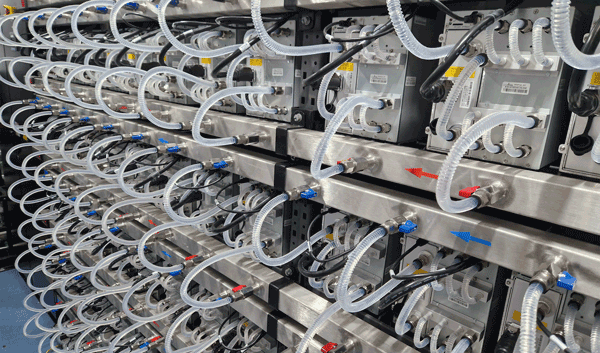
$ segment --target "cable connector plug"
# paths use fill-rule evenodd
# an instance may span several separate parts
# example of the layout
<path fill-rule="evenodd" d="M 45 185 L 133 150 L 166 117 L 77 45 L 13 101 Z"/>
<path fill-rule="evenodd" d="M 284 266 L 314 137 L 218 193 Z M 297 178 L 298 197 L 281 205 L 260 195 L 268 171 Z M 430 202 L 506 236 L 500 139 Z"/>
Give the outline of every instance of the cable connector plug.
<path fill-rule="evenodd" d="M 567 261 L 565 257 L 558 255 L 560 256 L 554 256 L 544 263 L 531 279 L 529 283 L 540 283 L 544 288 L 544 292 L 545 292 L 557 284 L 563 273 L 567 271 Z M 566 281 L 569 282 L 570 280 Z"/>
<path fill-rule="evenodd" d="M 404 233 L 406 234 L 414 232 L 419 227 L 415 223 L 403 216 L 399 216 L 385 222 L 380 226 L 386 230 L 387 234 Z"/>

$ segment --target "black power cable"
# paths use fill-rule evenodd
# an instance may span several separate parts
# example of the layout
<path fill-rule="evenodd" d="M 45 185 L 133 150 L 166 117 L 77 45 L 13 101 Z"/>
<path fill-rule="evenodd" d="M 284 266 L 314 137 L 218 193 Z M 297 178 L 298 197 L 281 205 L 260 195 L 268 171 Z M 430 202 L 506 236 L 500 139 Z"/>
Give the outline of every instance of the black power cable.
<path fill-rule="evenodd" d="M 584 90 L 582 93 L 583 80 L 587 72 L 584 70 L 573 69 L 569 83 L 567 97 L 569 110 L 579 116 L 586 117 L 591 115 L 599 109 L 600 105 L 600 100 L 596 91 L 588 90 Z M 600 20 L 594 23 L 590 32 L 590 35 L 587 41 L 583 46 L 581 51 L 585 54 L 594 54 L 600 43 Z"/>
<path fill-rule="evenodd" d="M 198 34 L 214 29 L 218 27 L 218 25 L 207 22 L 206 23 L 202 22 L 197 22 L 207 27 L 191 29 L 193 30 L 188 30 L 176 36 L 176 40 L 182 41 L 193 36 L 194 35 Z M 170 41 L 162 49 L 159 54 L 158 60 L 161 66 L 167 66 L 165 60 L 166 55 L 169 50 L 174 46 Z"/>
<path fill-rule="evenodd" d="M 218 64 L 215 67 L 211 73 L 212 77 L 216 77 L 223 68 L 229 64 L 236 58 L 240 56 L 244 52 L 236 48 L 236 50 Z M 267 33 L 270 34 L 274 32 L 283 26 L 288 20 L 292 18 L 296 14 L 289 14 L 284 16 L 273 25 L 267 29 Z M 255 36 L 249 40 L 247 44 L 248 44 L 247 48 L 251 47 L 260 41 L 260 36 Z"/>
<path fill-rule="evenodd" d="M 145 179 L 139 182 L 133 186 L 134 189 L 139 188 L 150 182 L 164 173 L 170 169 L 180 160 L 179 156 L 175 155 L 171 161 L 166 164 L 163 168 L 158 171 L 153 173 Z"/>
<path fill-rule="evenodd" d="M 420 88 L 420 93 L 423 98 L 434 103 L 439 103 L 445 97 L 446 89 L 440 79 L 454 63 L 459 56 L 469 51 L 470 43 L 480 34 L 490 26 L 510 12 L 525 0 L 515 0 L 507 4 L 506 8 L 496 10 L 483 18 L 480 22 L 475 25 L 460 39 L 446 56 L 443 61 L 425 81 Z"/>
<path fill-rule="evenodd" d="M 225 350 L 232 352 L 243 352 L 249 349 L 255 345 L 266 335 L 266 331 L 262 331 L 253 341 L 249 343 L 245 346 L 238 348 L 227 348 L 223 341 L 221 332 L 226 323 L 230 321 L 233 316 L 238 313 L 236 311 L 232 311 L 232 312 L 221 324 L 217 332 L 218 337 L 218 341 L 221 346 L 225 348 Z"/>
<path fill-rule="evenodd" d="M 452 269 L 451 273 L 440 274 L 436 275 L 432 274 L 424 279 L 407 283 L 397 288 L 381 300 L 378 305 L 378 309 L 383 310 L 390 306 L 398 300 L 412 291 L 432 282 L 446 277 L 464 270 L 480 262 L 479 259 L 472 257 L 459 263 L 448 267 L 448 270 Z"/>

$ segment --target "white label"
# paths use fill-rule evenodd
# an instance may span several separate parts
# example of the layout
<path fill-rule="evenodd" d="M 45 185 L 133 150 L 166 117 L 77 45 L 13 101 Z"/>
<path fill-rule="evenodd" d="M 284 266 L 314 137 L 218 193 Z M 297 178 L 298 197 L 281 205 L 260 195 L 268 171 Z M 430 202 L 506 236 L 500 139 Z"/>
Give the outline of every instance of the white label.
<path fill-rule="evenodd" d="M 465 308 L 469 308 L 469 304 L 461 297 L 460 296 L 456 297 L 448 297 L 448 300 L 460 306 Z"/>
<path fill-rule="evenodd" d="M 460 108 L 464 108 L 466 109 L 470 108 L 473 91 L 474 82 L 470 79 L 465 85 L 462 92 L 460 103 Z"/>
<path fill-rule="evenodd" d="M 276 77 L 280 77 L 283 76 L 283 68 L 273 68 L 272 71 L 272 76 Z"/>
<path fill-rule="evenodd" d="M 371 74 L 370 77 L 370 83 L 373 84 L 377 84 L 386 85 L 388 82 L 388 77 L 387 75 L 375 74 Z"/>
<path fill-rule="evenodd" d="M 406 79 L 405 87 L 412 87 L 416 86 L 417 78 L 413 76 L 408 76 Z"/>
<path fill-rule="evenodd" d="M 501 91 L 502 93 L 520 95 L 529 95 L 530 87 L 531 86 L 529 83 L 509 82 L 503 82 Z"/>
<path fill-rule="evenodd" d="M 296 78 L 300 78 L 302 77 L 302 73 L 300 69 L 296 69 L 295 72 L 295 76 Z"/>

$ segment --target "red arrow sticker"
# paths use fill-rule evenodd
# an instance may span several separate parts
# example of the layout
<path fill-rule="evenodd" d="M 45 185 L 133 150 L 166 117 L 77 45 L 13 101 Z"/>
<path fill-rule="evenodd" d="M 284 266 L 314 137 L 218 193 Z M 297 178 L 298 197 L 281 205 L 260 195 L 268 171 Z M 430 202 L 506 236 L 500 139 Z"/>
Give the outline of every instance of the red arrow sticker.
<path fill-rule="evenodd" d="M 438 180 L 438 175 L 433 174 L 425 172 L 424 172 L 422 168 L 406 168 L 406 170 L 412 174 L 413 174 L 419 178 L 424 177 L 422 176 L 429 178 Z"/>

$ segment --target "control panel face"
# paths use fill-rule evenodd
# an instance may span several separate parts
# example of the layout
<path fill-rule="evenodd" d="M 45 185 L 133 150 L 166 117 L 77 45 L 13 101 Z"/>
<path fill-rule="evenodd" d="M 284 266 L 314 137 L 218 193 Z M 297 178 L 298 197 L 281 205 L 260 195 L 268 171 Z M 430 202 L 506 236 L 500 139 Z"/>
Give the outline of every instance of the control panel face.
<path fill-rule="evenodd" d="M 517 9 L 503 18 L 491 35 L 493 44 L 488 44 L 489 38 L 485 31 L 477 36 L 470 46 L 474 53 L 460 56 L 443 77 L 446 95 L 440 103 L 434 104 L 431 119 L 434 123 L 444 115 L 445 101 L 462 71 L 477 54 L 487 51 L 486 44 L 494 48 L 499 58 L 498 63 L 488 62 L 482 67 L 478 67 L 466 81 L 451 113 L 447 128 L 458 136 L 482 118 L 494 113 L 513 112 L 535 117 L 537 124 L 533 129 L 515 128 L 512 140 L 514 147 L 523 150 L 522 157 L 510 157 L 502 146 L 504 137 L 505 125 L 499 126 L 491 130 L 490 139 L 495 148 L 484 147 L 484 141 L 480 141 L 467 152 L 467 157 L 503 164 L 517 166 L 530 169 L 540 169 L 557 159 L 561 124 L 564 124 L 566 84 L 570 76 L 571 68 L 565 65 L 554 48 L 551 34 L 542 30 L 541 38 L 543 53 L 548 61 L 545 67 L 534 58 L 531 25 L 541 18 L 550 18 L 551 8 L 537 8 Z M 473 25 L 447 17 L 443 34 L 440 37 L 442 45 L 454 45 Z M 448 141 L 434 133 L 433 129 L 428 129 L 429 134 L 427 148 L 434 151 L 447 152 L 455 142 Z M 523 29 L 517 31 L 517 37 L 513 49 L 518 47 L 519 57 L 510 50 L 509 40 L 511 23 L 523 23 Z M 581 16 L 573 7 L 570 12 L 572 28 L 577 28 Z M 460 12 L 462 16 L 468 16 L 473 12 Z M 491 11 L 482 11 L 483 16 Z"/>
<path fill-rule="evenodd" d="M 360 107 L 355 108 L 346 119 L 346 123 L 337 132 L 395 143 L 404 143 L 416 140 L 422 135 L 427 122 L 422 118 L 429 112 L 431 105 L 421 98 L 418 91 L 421 84 L 433 69 L 434 63 L 421 60 L 409 54 L 395 33 L 392 32 L 377 39 L 363 50 L 350 61 L 344 63 L 338 67 L 330 83 L 326 101 L 328 109 L 332 112 L 347 98 L 355 96 L 365 96 L 370 98 L 386 100 L 389 106 L 386 110 L 367 109 L 363 120 L 367 125 L 380 127 L 379 132 L 371 132 L 365 129 L 360 122 L 362 113 Z M 375 16 L 371 17 L 354 17 L 349 26 L 333 25 L 331 34 L 334 38 L 347 39 L 355 39 L 371 35 L 377 29 L 389 21 L 389 16 Z M 416 37 L 423 38 L 432 25 L 432 20 L 417 16 L 408 22 Z M 334 18 L 333 23 L 343 21 L 348 18 Z M 331 60 L 335 60 L 340 54 L 331 53 Z M 345 43 L 348 48 L 355 43 Z"/>

